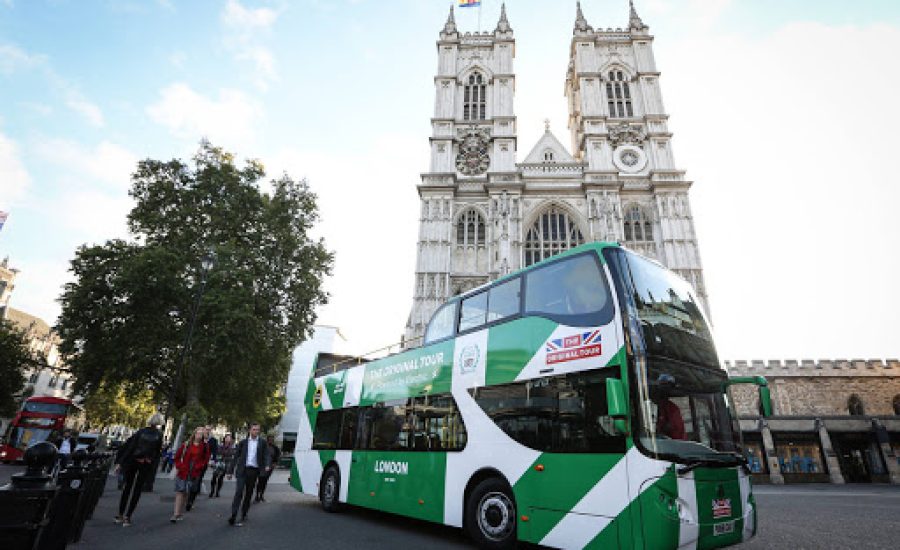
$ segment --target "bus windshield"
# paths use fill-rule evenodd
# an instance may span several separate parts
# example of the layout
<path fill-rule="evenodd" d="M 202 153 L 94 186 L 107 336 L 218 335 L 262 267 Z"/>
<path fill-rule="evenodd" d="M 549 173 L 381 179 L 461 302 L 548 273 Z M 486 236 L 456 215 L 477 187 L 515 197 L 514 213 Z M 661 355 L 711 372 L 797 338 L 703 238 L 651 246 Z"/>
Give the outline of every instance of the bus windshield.
<path fill-rule="evenodd" d="M 652 262 L 632 253 L 627 253 L 628 263 L 634 287 L 635 302 L 648 356 L 663 356 L 693 364 L 719 368 L 719 363 L 711 334 L 701 310 L 701 306 L 688 283 L 673 273 Z"/>
<path fill-rule="evenodd" d="M 727 375 L 723 370 L 690 366 L 659 358 L 649 358 L 639 374 L 639 384 L 642 401 L 639 418 L 639 436 L 642 446 L 656 454 L 688 459 L 723 461 L 723 454 L 727 455 L 726 463 L 733 463 L 741 454 L 739 430 L 725 394 Z"/>
<path fill-rule="evenodd" d="M 64 404 L 33 401 L 29 401 L 24 404 L 23 411 L 25 412 L 42 413 L 60 415 L 66 415 L 68 407 Z"/>

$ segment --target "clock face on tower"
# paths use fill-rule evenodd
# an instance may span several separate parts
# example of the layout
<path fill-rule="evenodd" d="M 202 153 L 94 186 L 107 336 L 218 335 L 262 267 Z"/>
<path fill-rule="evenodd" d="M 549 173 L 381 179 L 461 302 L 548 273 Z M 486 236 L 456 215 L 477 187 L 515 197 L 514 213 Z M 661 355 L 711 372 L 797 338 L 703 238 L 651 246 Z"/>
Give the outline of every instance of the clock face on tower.
<path fill-rule="evenodd" d="M 456 160 L 456 167 L 459 172 L 468 176 L 474 176 L 482 174 L 486 172 L 490 164 L 490 160 L 488 152 L 489 142 L 489 137 L 486 131 L 481 131 L 474 129 L 470 129 L 463 135 L 460 143 Z"/>

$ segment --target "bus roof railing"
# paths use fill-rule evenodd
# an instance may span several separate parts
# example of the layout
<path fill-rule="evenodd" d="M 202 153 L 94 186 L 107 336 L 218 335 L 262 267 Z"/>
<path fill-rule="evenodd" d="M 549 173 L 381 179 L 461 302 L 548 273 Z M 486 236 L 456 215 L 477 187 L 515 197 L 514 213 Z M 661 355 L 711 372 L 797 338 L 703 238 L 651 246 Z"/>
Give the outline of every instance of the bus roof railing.
<path fill-rule="evenodd" d="M 329 353 L 321 353 L 317 354 L 314 366 L 314 377 L 342 371 L 378 359 L 391 356 L 403 350 L 404 346 L 423 340 L 424 336 L 408 339 L 404 339 L 399 342 L 370 351 L 358 356 L 341 355 Z M 368 358 L 368 357 L 385 351 L 389 351 L 386 355 L 374 358 Z M 396 352 L 389 352 L 395 348 L 401 348 Z"/>

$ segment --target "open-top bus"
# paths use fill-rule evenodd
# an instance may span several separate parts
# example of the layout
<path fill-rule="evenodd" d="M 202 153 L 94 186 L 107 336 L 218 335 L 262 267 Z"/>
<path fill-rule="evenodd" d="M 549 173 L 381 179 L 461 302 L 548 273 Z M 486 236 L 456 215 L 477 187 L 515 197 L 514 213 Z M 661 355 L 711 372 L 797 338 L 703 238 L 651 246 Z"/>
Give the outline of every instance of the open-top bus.
<path fill-rule="evenodd" d="M 21 408 L 9 425 L 3 442 L 0 446 L 0 462 L 12 462 L 21 460 L 27 448 L 44 441 L 54 441 L 66 427 L 72 427 L 73 418 L 80 408 L 68 399 L 49 396 L 33 396 L 26 399 Z"/>
<path fill-rule="evenodd" d="M 360 364 L 350 361 L 311 370 L 290 481 L 300 491 L 317 496 L 328 512 L 348 503 L 464 528 L 481 547 L 506 548 L 519 540 L 560 548 L 708 548 L 732 545 L 756 533 L 756 512 L 738 423 L 728 389 L 734 382 L 759 384 L 762 413 L 769 414 L 769 396 L 764 379 L 731 379 L 721 369 L 704 311 L 688 283 L 659 264 L 612 243 L 591 243 L 572 249 L 447 301 L 433 314 L 421 347 Z"/>

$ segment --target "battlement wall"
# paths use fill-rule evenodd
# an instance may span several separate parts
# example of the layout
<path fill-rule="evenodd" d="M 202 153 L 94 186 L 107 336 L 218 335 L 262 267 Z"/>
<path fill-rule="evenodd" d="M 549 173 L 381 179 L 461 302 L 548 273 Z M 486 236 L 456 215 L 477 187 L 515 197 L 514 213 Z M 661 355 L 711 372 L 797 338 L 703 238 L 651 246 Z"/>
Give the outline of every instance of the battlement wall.
<path fill-rule="evenodd" d="M 733 376 L 797 377 L 900 377 L 900 359 L 872 359 L 868 360 L 858 359 L 838 359 L 834 360 L 826 359 L 813 360 L 809 359 L 795 360 L 725 360 L 725 367 L 729 374 Z"/>

